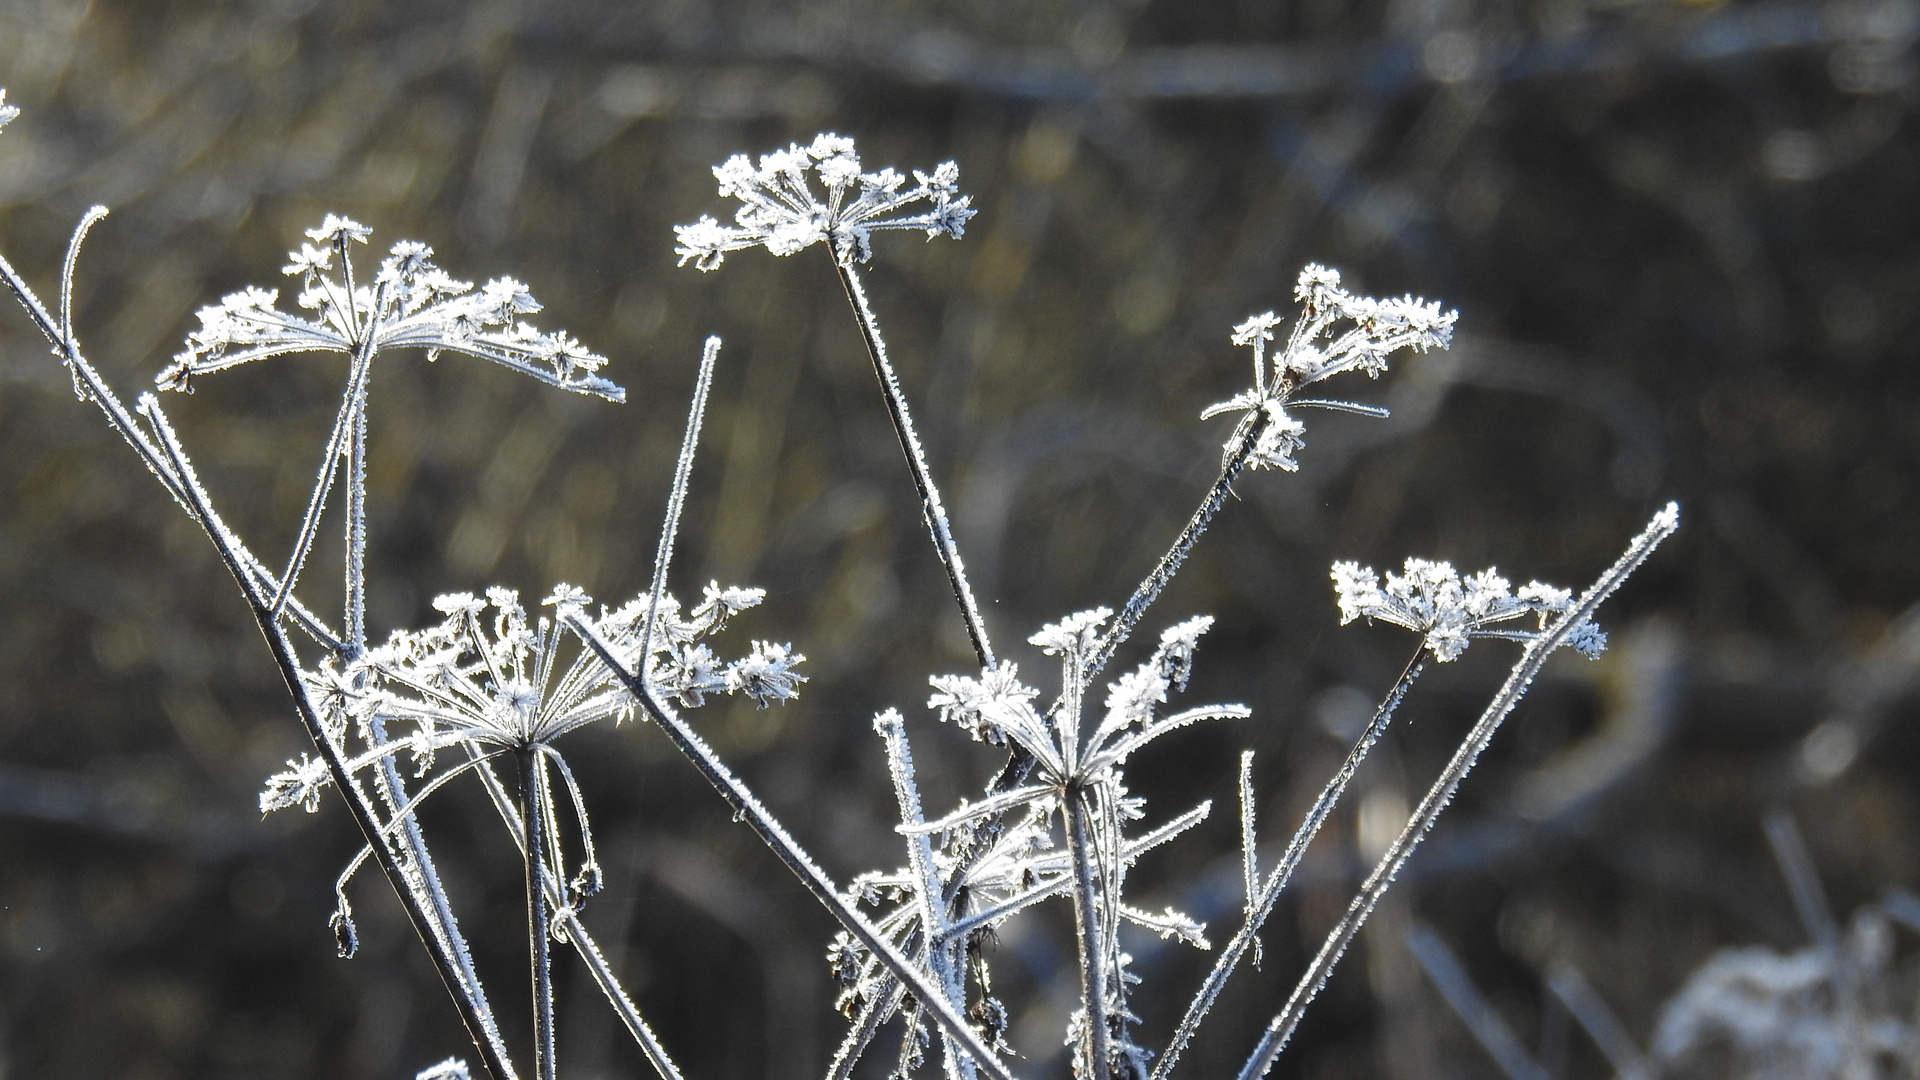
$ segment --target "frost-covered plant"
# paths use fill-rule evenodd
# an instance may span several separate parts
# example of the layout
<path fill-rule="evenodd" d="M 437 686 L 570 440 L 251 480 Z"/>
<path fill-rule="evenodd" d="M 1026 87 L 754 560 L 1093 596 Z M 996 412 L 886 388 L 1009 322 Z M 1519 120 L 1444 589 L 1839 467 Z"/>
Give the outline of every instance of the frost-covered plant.
<path fill-rule="evenodd" d="M 571 944 L 664 1080 L 681 1077 L 576 915 L 602 882 L 586 804 L 556 741 L 582 725 L 637 716 L 656 724 L 841 926 L 828 952 L 852 1026 L 828 1072 L 844 1079 L 890 1020 L 904 1027 L 896 1076 L 912 1076 L 936 1031 L 948 1080 L 1009 1079 L 1006 1006 L 994 996 L 983 943 L 995 927 L 1052 897 L 1071 900 L 1081 1001 L 1065 1035 L 1082 1080 L 1166 1078 L 1263 924 L 1307 848 L 1431 654 L 1449 661 L 1474 637 L 1502 637 L 1523 646 L 1511 673 L 1352 903 L 1241 1071 L 1244 1079 L 1264 1075 L 1359 927 L 1551 653 L 1566 644 L 1594 653 L 1605 643 L 1591 620 L 1597 608 L 1678 524 L 1671 504 L 1581 596 L 1535 583 L 1515 593 L 1492 570 L 1462 582 L 1447 564 L 1412 561 L 1385 585 L 1350 562 L 1334 568 L 1342 619 L 1379 618 L 1421 634 L 1411 662 L 1270 870 L 1259 867 L 1250 753 L 1238 777 L 1246 900 L 1242 921 L 1164 1043 L 1139 1033 L 1123 925 L 1211 948 L 1204 926 L 1178 911 L 1148 912 L 1127 901 L 1128 873 L 1140 856 L 1204 819 L 1209 802 L 1136 832 L 1148 809 L 1126 786 L 1125 767 L 1149 743 L 1197 721 L 1249 717 L 1239 704 L 1164 711 L 1188 683 L 1207 615 L 1171 626 L 1141 664 L 1107 684 L 1100 709 L 1085 700 L 1249 468 L 1296 469 L 1305 425 L 1288 410 L 1326 408 L 1380 417 L 1385 409 L 1303 393 L 1345 370 L 1380 375 L 1395 352 L 1446 347 L 1456 316 L 1434 303 L 1353 296 L 1331 270 L 1309 265 L 1294 292 L 1302 310 L 1277 350 L 1279 316 L 1254 315 L 1230 339 L 1253 350 L 1254 387 L 1204 413 L 1240 412 L 1217 477 L 1188 523 L 1122 606 L 1071 614 L 1027 639 L 1063 669 L 1050 705 L 995 653 L 860 276 L 876 231 L 908 229 L 958 238 L 974 212 L 950 162 L 927 173 L 864 172 L 850 140 L 828 134 L 753 161 L 739 155 L 715 170 L 720 195 L 741 201 L 731 226 L 706 217 L 677 231 L 680 260 L 713 271 L 728 253 L 762 246 L 781 257 L 822 242 L 844 287 L 979 665 L 978 673 L 934 676 L 929 709 L 1008 756 L 981 798 L 929 819 L 923 808 L 903 714 L 889 708 L 874 720 L 890 764 L 907 865 L 837 885 L 706 743 L 682 713 L 723 692 L 774 704 L 795 696 L 802 657 L 790 646 L 755 641 L 745 656 L 723 663 L 706 640 L 761 593 L 712 585 L 689 611 L 666 592 L 675 539 L 720 341 L 706 346 L 647 593 L 609 611 L 572 586 L 556 586 L 534 618 L 509 588 L 440 597 L 441 622 L 370 646 L 366 631 L 364 490 L 368 370 L 381 350 L 410 347 L 486 358 L 558 388 L 620 401 L 624 392 L 598 374 L 605 361 L 564 333 L 540 333 L 518 320 L 539 307 L 522 284 L 502 277 L 476 290 L 436 269 L 424 244 L 398 243 L 369 283 L 356 282 L 349 252 L 368 230 L 330 215 L 283 269 L 299 281 L 301 315 L 280 310 L 275 292 L 248 288 L 201 312 L 202 325 L 157 381 L 175 391 L 224 368 L 293 351 L 345 352 L 346 387 L 292 551 L 278 573 L 254 555 L 220 516 L 153 394 L 128 411 L 82 354 L 71 325 L 70 284 L 81 239 L 106 211 L 89 211 L 68 247 L 56 316 L 3 259 L 0 272 L 89 399 L 212 539 L 256 616 L 315 748 L 268 781 L 261 808 L 318 807 L 329 788 L 342 795 L 367 844 L 342 877 L 333 923 L 343 955 L 354 945 L 346 882 L 366 860 L 377 864 L 402 900 L 495 1080 L 517 1076 L 414 811 L 423 799 L 463 776 L 478 779 L 523 856 L 534 1019 L 533 1074 L 557 1076 L 549 944 Z M 343 479 L 347 497 L 345 630 L 337 632 L 294 594 L 331 490 Z M 421 1076 L 463 1077 L 467 1067 L 449 1059 Z M 512 787 L 493 767 L 514 764 Z M 1533 614 L 1529 630 L 1504 625 Z"/>

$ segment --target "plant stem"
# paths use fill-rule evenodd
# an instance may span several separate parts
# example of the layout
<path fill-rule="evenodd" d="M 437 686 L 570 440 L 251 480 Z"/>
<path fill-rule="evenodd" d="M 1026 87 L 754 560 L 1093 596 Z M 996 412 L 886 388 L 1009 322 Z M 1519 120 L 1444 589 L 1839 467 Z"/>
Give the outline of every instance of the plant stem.
<path fill-rule="evenodd" d="M 150 396 L 143 400 L 161 445 L 148 436 L 80 351 L 68 328 L 63 330 L 10 263 L 0 256 L 0 275 L 70 371 L 77 392 L 101 409 L 106 418 L 183 508 L 203 527 L 245 597 L 295 703 L 297 715 L 329 769 L 330 775 L 429 953 L 474 1042 L 485 1070 L 497 1080 L 514 1080 L 515 1076 L 480 983 L 468 983 L 456 955 L 466 951 L 456 924 L 439 925 L 413 888 L 383 834 L 375 811 L 346 771 L 342 754 L 326 732 L 318 710 L 306 694 L 297 657 L 268 600 L 267 588 L 281 588 L 217 515 L 159 408 Z M 76 231 L 73 246 L 105 210 L 94 208 Z M 322 635 L 325 628 L 309 615 L 301 620 Z"/>
<path fill-rule="evenodd" d="M 941 496 L 933 480 L 897 378 L 887 356 L 885 344 L 854 265 L 835 258 L 836 271 L 858 322 L 897 436 L 922 502 L 923 516 L 931 538 L 948 577 L 955 601 L 962 613 L 972 645 L 983 670 L 993 668 L 996 662 L 990 641 L 966 574 Z"/>
<path fill-rule="evenodd" d="M 917 832 L 907 838 L 928 966 L 950 1004 L 957 1010 L 965 1008 L 964 991 L 957 949 L 948 934 L 949 922 L 947 904 L 934 859 L 931 833 Z M 887 745 L 895 794 L 903 822 L 915 825 L 925 823 L 914 773 L 914 766 L 901 715 L 890 709 L 875 719 L 875 726 Z M 950 1077 L 971 1080 L 976 1074 L 971 1062 L 957 1052 L 950 1038 L 943 1035 Z"/>
<path fill-rule="evenodd" d="M 1108 1080 L 1110 1071 L 1110 1034 L 1108 1028 L 1106 956 L 1104 918 L 1094 884 L 1095 866 L 1083 788 L 1069 788 L 1062 799 L 1075 878 L 1073 894 L 1081 979 L 1081 995 L 1086 1013 L 1087 1035 L 1081 1051 L 1086 1055 L 1088 1080 Z"/>
<path fill-rule="evenodd" d="M 818 901 L 907 988 L 936 1023 L 994 1080 L 1014 1080 L 1011 1073 L 940 991 L 885 935 L 847 902 L 823 870 L 673 708 L 655 694 L 652 687 L 626 668 L 611 646 L 579 612 L 569 614 L 566 621 L 635 698 L 681 752 L 711 784 L 736 815 L 751 828 Z"/>
<path fill-rule="evenodd" d="M 1081 672 L 1083 686 L 1099 675 L 1120 645 L 1124 643 L 1192 551 L 1231 492 L 1232 486 L 1244 468 L 1254 446 L 1269 421 L 1264 410 L 1253 410 L 1241 421 L 1232 450 L 1223 463 L 1219 476 L 1173 544 L 1136 588 L 1085 662 Z"/>
<path fill-rule="evenodd" d="M 1380 859 L 1302 977 L 1285 1006 L 1273 1020 L 1239 1074 L 1239 1080 L 1259 1080 L 1291 1038 L 1307 1006 L 1317 996 L 1346 949 L 1424 836 L 1451 800 L 1458 787 L 1551 655 L 1652 553 L 1655 548 L 1678 528 L 1678 504 L 1670 503 L 1629 546 L 1621 558 L 1590 587 L 1577 603 L 1529 643 L 1505 682 L 1410 817 L 1403 831 Z"/>
<path fill-rule="evenodd" d="M 1241 930 L 1227 943 L 1193 1000 L 1154 1072 L 1152 1080 L 1166 1080 L 1244 954 L 1257 943 L 1257 935 L 1307 850 L 1339 801 L 1357 769 L 1388 726 L 1404 696 L 1423 670 L 1422 651 L 1417 650 L 1336 772 L 1309 809 L 1280 860 L 1255 897 L 1249 897 L 1249 913 Z"/>
<path fill-rule="evenodd" d="M 567 937 L 635 1041 L 663 1080 L 683 1080 L 682 1074 L 642 1017 L 595 941 L 576 913 L 569 911 L 564 916 Z M 506 824 L 516 846 L 525 858 L 526 839 L 522 817 L 510 794 L 488 762 L 481 762 L 476 769 L 492 802 Z M 558 906 L 564 901 L 550 875 L 544 881 L 549 905 Z M 466 743 L 465 747 L 470 757 L 477 758 L 482 753 L 476 744 Z"/>
<path fill-rule="evenodd" d="M 521 768 L 521 813 L 526 839 L 524 864 L 535 1034 L 535 1076 L 540 1080 L 555 1080 L 555 1044 L 550 961 L 547 895 L 545 878 L 546 862 L 545 814 L 541 811 L 542 758 L 536 749 L 519 750 Z"/>
<path fill-rule="evenodd" d="M 156 401 L 149 396 L 142 401 L 160 442 L 156 450 L 171 469 L 185 506 L 205 529 L 246 598 L 296 706 L 296 711 L 368 844 L 431 957 L 474 1042 L 486 1071 L 497 1080 L 515 1080 L 517 1075 L 510 1062 L 480 982 L 469 980 L 470 966 L 462 962 L 467 949 L 455 923 L 441 921 L 441 912 L 431 909 L 417 891 L 394 846 L 388 842 L 373 806 L 353 777 L 306 690 L 296 654 L 269 606 L 269 599 L 255 586 L 230 532 L 216 516 Z M 89 366 L 80 361 L 95 387 L 96 399 L 110 415 L 124 411 Z"/>

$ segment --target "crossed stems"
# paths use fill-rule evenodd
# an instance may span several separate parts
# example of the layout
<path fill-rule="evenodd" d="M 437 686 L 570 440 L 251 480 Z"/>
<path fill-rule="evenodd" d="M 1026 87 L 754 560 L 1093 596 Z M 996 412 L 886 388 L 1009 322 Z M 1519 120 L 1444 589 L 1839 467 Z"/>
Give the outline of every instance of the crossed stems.
<path fill-rule="evenodd" d="M 1267 1071 L 1361 926 L 1547 659 L 1678 525 L 1677 508 L 1670 503 L 1570 611 L 1530 640 L 1502 687 L 1366 881 L 1244 1066 L 1239 1080 L 1257 1080 Z M 1423 668 L 1424 642 L 1385 696 L 1345 759 L 1306 813 L 1278 863 L 1262 882 L 1257 873 L 1248 762 L 1243 768 L 1243 854 L 1247 891 L 1245 920 L 1201 984 L 1151 1078 L 1166 1080 L 1245 952 L 1258 948 L 1258 932 L 1311 844 Z M 859 326 L 922 503 L 925 520 L 983 671 L 995 667 L 994 655 L 942 503 L 851 255 L 835 255 L 835 267 Z M 1253 407 L 1244 414 L 1229 442 L 1219 475 L 1176 539 L 1134 591 L 1095 647 L 1069 678 L 1051 712 L 1072 707 L 1136 628 L 1212 523 L 1272 421 L 1271 412 Z M 1095 901 L 1093 851 L 1082 790 L 1069 790 L 1062 799 L 1074 877 L 1075 918 L 1089 1036 L 1083 1052 L 1094 1080 L 1108 1080 L 1110 1058 L 1103 926 L 1107 915 Z M 941 1005 L 964 1006 L 964 992 L 951 975 L 953 960 L 931 928 L 954 934 L 950 912 L 923 912 L 928 963 L 950 997 Z M 898 1000 L 898 986 L 868 1007 L 838 1055 L 831 1076 L 838 1080 Z M 944 907 L 988 855 L 1004 816 L 983 824 L 980 855 L 955 867 L 944 887 L 915 889 L 935 907 Z M 1286 401 L 1304 380 L 1291 367 L 1276 373 L 1271 387 L 1265 379 L 1265 341 L 1253 340 L 1257 397 Z M 1025 785 L 1036 760 L 1016 745 L 989 791 L 1002 795 Z M 1296 401 L 1300 404 L 1384 417 L 1384 411 L 1337 401 Z M 1304 317 L 1295 322 L 1288 353 L 1310 336 Z M 924 862 L 915 846 L 916 867 Z"/>
<path fill-rule="evenodd" d="M 94 206 L 76 226 L 63 263 L 57 319 L 5 258 L 0 256 L 0 275 L 71 374 L 76 395 L 95 404 L 168 492 L 205 531 L 241 591 L 285 681 L 299 717 L 362 834 L 368 855 L 379 863 L 461 1015 L 487 1072 L 497 1080 L 513 1080 L 517 1076 L 455 917 L 411 811 L 429 791 L 408 796 L 390 753 L 381 754 L 373 784 L 387 821 L 355 771 L 363 762 L 350 759 L 323 719 L 326 711 L 311 697 L 287 623 L 336 656 L 350 659 L 365 650 L 364 600 L 366 379 L 372 358 L 372 327 L 353 324 L 363 343 L 352 352 L 346 391 L 331 433 L 321 471 L 284 574 L 276 576 L 220 517 L 157 399 L 145 393 L 130 412 L 80 350 L 72 325 L 72 283 L 81 242 L 107 210 Z M 546 1053 L 536 1052 L 536 1069 L 544 1077 L 552 1076 L 550 980 L 543 980 L 548 917 L 531 915 L 535 908 L 556 913 L 560 935 L 573 946 L 663 1080 L 681 1080 L 681 1075 L 641 1017 L 593 939 L 564 898 L 558 882 L 540 870 L 541 814 L 520 814 L 484 757 L 470 744 L 468 768 L 476 768 L 516 842 L 527 853 L 530 919 L 535 957 L 536 1021 Z M 337 633 L 293 595 L 293 586 L 314 541 L 319 518 L 344 456 L 348 475 L 347 634 Z M 337 252 L 344 255 L 345 237 L 336 237 Z M 541 754 L 524 755 L 536 765 Z M 711 354 L 702 366 L 710 374 Z"/>

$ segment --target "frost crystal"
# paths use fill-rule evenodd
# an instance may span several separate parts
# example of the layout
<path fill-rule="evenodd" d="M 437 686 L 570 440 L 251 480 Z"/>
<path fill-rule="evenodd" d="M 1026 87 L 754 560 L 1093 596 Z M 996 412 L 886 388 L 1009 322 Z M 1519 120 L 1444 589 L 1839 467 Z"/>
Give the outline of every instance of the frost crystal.
<path fill-rule="evenodd" d="M 314 242 L 290 253 L 282 272 L 300 282 L 296 305 L 314 313 L 310 318 L 277 309 L 278 291 L 249 287 L 199 311 L 200 328 L 189 336 L 186 347 L 155 379 L 161 388 L 190 392 L 192 378 L 267 357 L 302 352 L 372 353 L 395 348 L 425 348 L 430 360 L 447 350 L 490 360 L 558 387 L 620 401 L 625 391 L 596 373 L 607 361 L 564 332 L 542 334 L 518 317 L 541 309 L 524 284 L 505 277 L 479 287 L 452 278 L 432 263 L 432 249 L 413 240 L 395 243 L 371 283 L 356 283 L 348 255 L 349 244 L 368 242 L 369 228 L 331 213 L 320 226 L 305 233 Z"/>
<path fill-rule="evenodd" d="M 843 263 L 869 260 L 871 232 L 884 229 L 924 230 L 929 239 L 943 235 L 959 239 L 975 210 L 957 188 L 957 165 L 947 161 L 929 174 L 913 169 L 914 186 L 892 168 L 862 174 L 852 139 L 822 133 L 808 146 L 797 145 L 762 156 L 757 169 L 746 155 L 737 155 L 713 169 L 721 197 L 739 198 L 742 204 L 731 227 L 704 214 L 696 224 L 676 226 L 680 266 L 691 262 L 702 271 L 719 268 L 726 253 L 763 245 L 775 256 L 791 255 L 817 242 L 830 241 L 835 258 Z M 922 201 L 930 204 L 923 212 L 900 214 L 901 209 Z"/>
<path fill-rule="evenodd" d="M 1271 311 L 1249 317 L 1229 337 L 1234 345 L 1253 348 L 1255 387 L 1202 411 L 1202 419 L 1228 412 L 1242 412 L 1242 423 L 1225 445 L 1228 460 L 1240 451 L 1250 425 L 1259 424 L 1250 446 L 1244 447 L 1249 468 L 1298 469 L 1296 454 L 1303 446 L 1304 424 L 1287 411 L 1287 406 L 1328 408 L 1384 416 L 1381 410 L 1342 401 L 1302 399 L 1299 391 L 1340 372 L 1358 369 L 1375 378 L 1386 370 L 1388 356 L 1404 348 L 1416 351 L 1448 347 L 1457 314 L 1413 297 L 1383 300 L 1352 295 L 1341 287 L 1338 272 L 1311 263 L 1301 273 L 1294 293 L 1303 310 L 1283 348 L 1269 356 L 1268 348 L 1282 319 Z M 1342 322 L 1352 324 L 1343 332 L 1335 333 Z"/>
<path fill-rule="evenodd" d="M 1513 593 L 1507 580 L 1490 568 L 1463 580 L 1449 563 L 1408 558 L 1401 573 L 1388 572 L 1384 588 L 1377 573 L 1354 562 L 1334 563 L 1331 574 L 1343 625 L 1360 618 L 1377 619 L 1423 634 L 1425 645 L 1439 662 L 1457 659 L 1473 638 L 1494 637 L 1525 641 L 1534 635 L 1526 631 L 1487 629 L 1533 612 L 1543 630 L 1550 615 L 1562 613 L 1573 607 L 1569 591 L 1533 582 Z M 1587 619 L 1571 633 L 1567 643 L 1592 659 L 1605 649 L 1606 635 Z"/>

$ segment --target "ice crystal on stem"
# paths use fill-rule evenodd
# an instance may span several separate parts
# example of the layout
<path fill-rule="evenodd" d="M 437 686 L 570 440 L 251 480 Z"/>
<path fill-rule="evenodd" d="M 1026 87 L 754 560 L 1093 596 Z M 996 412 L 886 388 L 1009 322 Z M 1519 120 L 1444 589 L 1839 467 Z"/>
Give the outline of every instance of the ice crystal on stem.
<path fill-rule="evenodd" d="M 907 186 L 906 177 L 891 168 L 864 174 L 852 139 L 822 133 L 808 146 L 797 145 L 762 156 L 757 167 L 746 155 L 736 155 L 713 170 L 722 197 L 738 198 L 743 204 L 735 213 L 735 225 L 727 226 L 704 214 L 696 224 L 675 227 L 681 266 L 691 262 L 702 271 L 719 268 L 726 253 L 762 245 L 775 256 L 791 255 L 821 241 L 830 241 L 836 260 L 866 262 L 871 256 L 870 233 L 888 229 L 925 231 L 929 239 L 943 235 L 959 238 L 973 213 L 969 197 L 958 193 L 956 164 L 946 161 L 930 174 L 913 169 L 914 186 Z M 899 212 L 921 201 L 929 205 L 920 213 Z"/>
<path fill-rule="evenodd" d="M 1544 630 L 1550 616 L 1564 613 L 1572 607 L 1571 592 L 1534 581 L 1514 592 L 1508 581 L 1491 568 L 1463 579 L 1449 563 L 1408 557 L 1401 573 L 1387 572 L 1384 589 L 1377 573 L 1354 562 L 1335 562 L 1331 572 L 1343 626 L 1360 618 L 1379 620 L 1424 634 L 1424 645 L 1441 663 L 1456 659 L 1474 638 L 1502 638 L 1521 641 L 1531 640 L 1537 632 L 1490 628 L 1534 613 L 1538 618 L 1538 628 Z M 1606 635 L 1588 619 L 1572 629 L 1566 644 L 1593 659 L 1605 649 Z"/>

